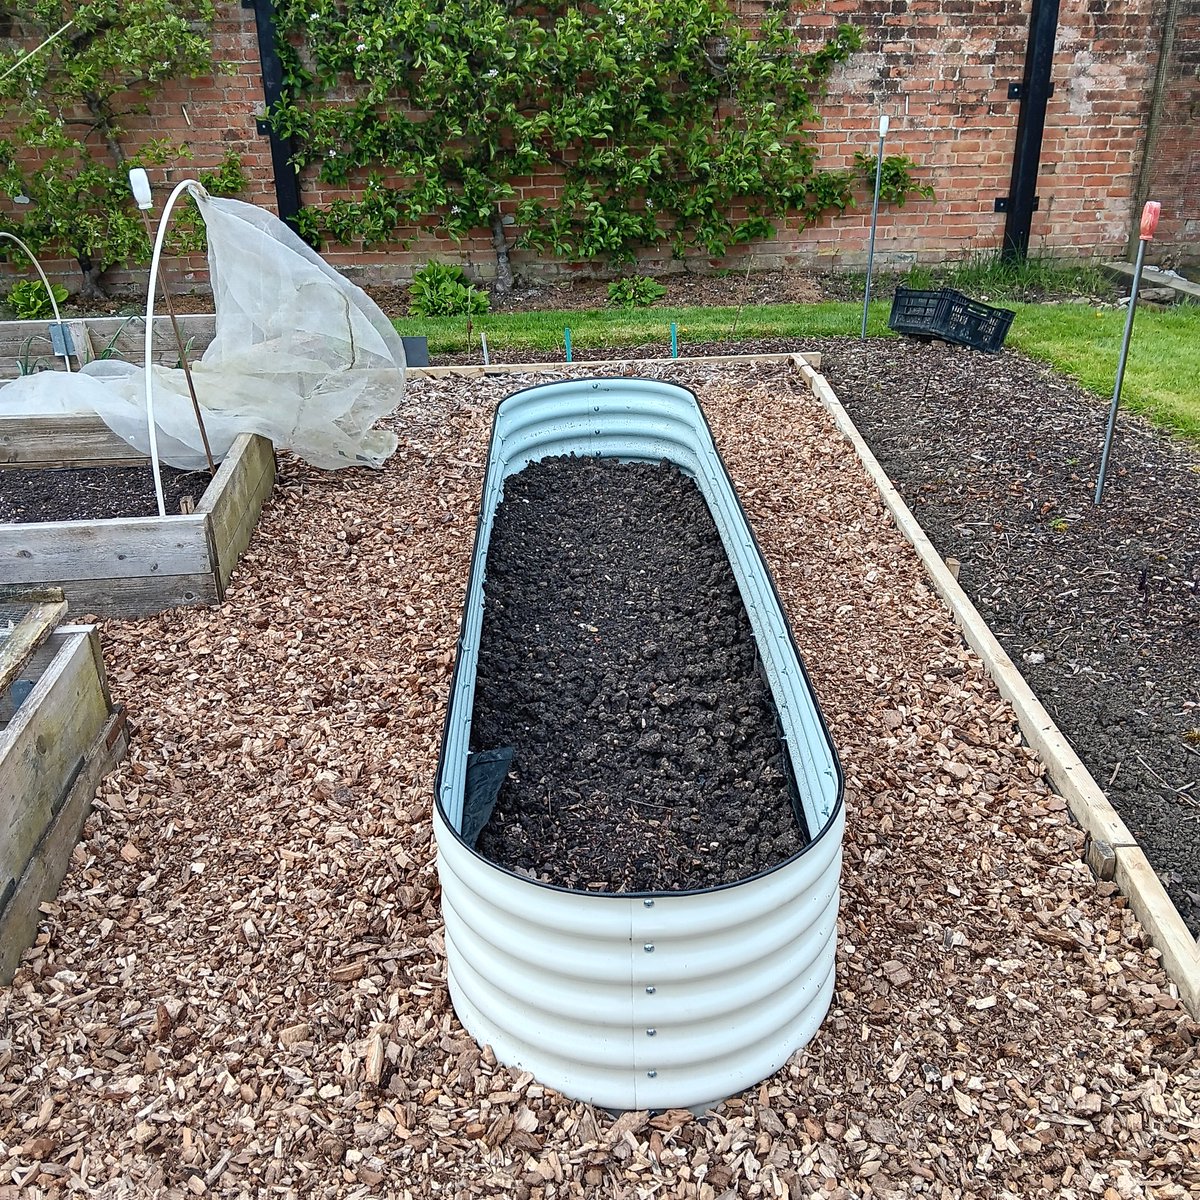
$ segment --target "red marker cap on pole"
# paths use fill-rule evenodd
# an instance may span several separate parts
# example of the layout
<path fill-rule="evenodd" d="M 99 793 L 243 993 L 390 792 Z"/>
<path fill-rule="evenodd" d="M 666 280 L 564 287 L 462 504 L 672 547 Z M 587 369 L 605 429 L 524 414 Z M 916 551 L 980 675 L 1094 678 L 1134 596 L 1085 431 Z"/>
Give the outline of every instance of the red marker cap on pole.
<path fill-rule="evenodd" d="M 1152 240 L 1161 214 L 1161 203 L 1156 201 L 1146 201 L 1142 213 L 1140 225 L 1140 240 L 1145 241 Z"/>

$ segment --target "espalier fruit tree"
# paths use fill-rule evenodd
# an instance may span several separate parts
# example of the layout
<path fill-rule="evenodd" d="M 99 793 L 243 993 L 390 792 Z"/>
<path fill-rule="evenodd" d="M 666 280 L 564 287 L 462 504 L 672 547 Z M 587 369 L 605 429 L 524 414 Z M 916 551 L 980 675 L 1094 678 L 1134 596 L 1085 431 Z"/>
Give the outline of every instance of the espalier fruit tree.
<path fill-rule="evenodd" d="M 641 249 L 667 240 L 677 255 L 694 246 L 714 255 L 773 233 L 775 222 L 788 215 L 806 224 L 849 205 L 865 173 L 873 180 L 874 162 L 845 171 L 819 167 L 813 133 L 826 80 L 862 45 L 858 28 L 842 24 L 816 49 L 802 49 L 792 28 L 793 4 L 776 4 L 758 23 L 748 24 L 723 0 L 608 0 L 586 5 L 469 0 L 418 4 L 386 0 L 282 0 L 276 11 L 284 69 L 284 97 L 271 113 L 277 132 L 297 146 L 297 164 L 350 197 L 302 210 L 301 226 L 308 238 L 377 244 L 409 240 L 422 230 L 439 228 L 457 239 L 474 230 L 490 230 L 497 259 L 497 290 L 511 288 L 510 246 L 535 248 L 569 258 L 629 261 Z M 913 180 L 911 160 L 897 155 L 886 160 L 887 197 L 896 203 L 931 191 Z M 517 181 L 533 179 L 539 186 L 520 195 Z"/>

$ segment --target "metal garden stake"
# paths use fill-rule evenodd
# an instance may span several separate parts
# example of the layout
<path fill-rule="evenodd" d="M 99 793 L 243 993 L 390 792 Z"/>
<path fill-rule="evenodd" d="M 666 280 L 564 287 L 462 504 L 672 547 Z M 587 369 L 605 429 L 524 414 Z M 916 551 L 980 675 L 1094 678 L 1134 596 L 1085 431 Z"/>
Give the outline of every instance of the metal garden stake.
<path fill-rule="evenodd" d="M 881 115 L 879 122 L 879 143 L 877 155 L 873 204 L 869 239 L 867 271 L 860 340 L 865 340 L 867 332 L 877 220 L 881 188 L 882 168 L 884 145 L 890 122 L 888 115 Z"/>
<path fill-rule="evenodd" d="M 186 351 L 181 332 L 177 322 L 169 289 L 164 275 L 160 285 L 180 356 L 180 363 L 184 372 L 210 473 L 215 475 L 217 468 L 214 461 L 196 392 Z M 129 179 L 134 198 L 141 212 L 150 244 L 154 246 L 155 238 L 148 213 L 152 207 L 151 189 L 146 171 L 140 167 L 129 171 Z M 144 369 L 149 373 L 151 369 L 151 362 L 147 361 Z"/>
<path fill-rule="evenodd" d="M 1102 501 L 1108 461 L 1115 433 L 1115 425 L 1136 308 L 1139 285 L 1143 267 L 1146 245 L 1153 237 L 1161 212 L 1161 202 L 1147 201 L 1143 208 L 1140 225 L 1140 235 L 1123 337 L 1099 470 L 1094 505 L 1099 506 Z"/>

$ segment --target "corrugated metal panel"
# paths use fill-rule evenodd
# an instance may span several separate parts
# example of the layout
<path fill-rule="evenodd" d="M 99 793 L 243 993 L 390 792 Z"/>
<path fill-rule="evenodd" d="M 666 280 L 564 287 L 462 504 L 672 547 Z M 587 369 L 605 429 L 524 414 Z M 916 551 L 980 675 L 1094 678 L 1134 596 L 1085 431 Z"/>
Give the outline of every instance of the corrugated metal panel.
<path fill-rule="evenodd" d="M 439 771 L 435 820 L 451 993 L 462 1023 L 505 1062 L 523 1067 L 566 1094 L 612 1108 L 695 1106 L 735 1093 L 772 1073 L 815 1033 L 832 995 L 842 830 L 841 773 L 770 578 L 693 394 L 670 384 L 623 378 L 567 381 L 528 389 L 506 399 L 497 410 Z M 711 510 L 747 606 L 799 786 L 813 842 L 781 867 L 736 884 L 690 893 L 601 895 L 548 887 L 508 872 L 483 859 L 459 838 L 477 656 L 482 625 L 484 568 L 492 526 L 506 476 L 543 457 L 569 453 L 677 463 L 696 480 Z"/>

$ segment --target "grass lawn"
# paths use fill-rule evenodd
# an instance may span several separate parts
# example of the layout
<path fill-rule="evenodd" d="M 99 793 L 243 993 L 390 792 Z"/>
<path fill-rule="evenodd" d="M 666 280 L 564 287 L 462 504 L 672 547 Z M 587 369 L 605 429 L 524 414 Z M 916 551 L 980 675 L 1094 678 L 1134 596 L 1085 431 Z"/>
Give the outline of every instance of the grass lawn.
<path fill-rule="evenodd" d="M 1181 305 L 1162 312 L 1141 310 L 1136 314 L 1122 391 L 1122 405 L 1142 413 L 1156 424 L 1194 438 L 1200 438 L 1200 305 Z M 1053 365 L 1107 401 L 1111 400 L 1126 314 L 1124 310 L 1097 310 L 1085 305 L 1016 305 L 1017 313 L 1006 344 Z"/>
<path fill-rule="evenodd" d="M 395 324 L 406 335 L 427 336 L 432 355 L 479 349 L 479 331 L 486 332 L 492 353 L 520 350 L 562 350 L 564 326 L 570 326 L 575 359 L 586 359 L 592 349 L 653 343 L 669 345 L 669 323 L 677 323 L 680 341 L 693 343 L 782 336 L 858 335 L 861 324 L 861 304 L 826 302 L 810 305 L 772 305 L 737 308 L 658 308 L 635 310 L 551 311 L 488 315 L 473 318 L 472 344 L 468 346 L 466 318 L 399 318 Z M 1122 395 L 1122 405 L 1140 412 L 1161 426 L 1200 439 L 1200 306 L 1188 305 L 1161 312 L 1147 310 L 1137 313 Z M 1111 397 L 1125 316 L 1124 309 L 1095 309 L 1085 304 L 1014 304 L 1017 314 L 1005 344 L 1050 364 L 1075 379 L 1106 403 Z M 868 334 L 892 337 L 887 328 L 888 302 L 872 303 Z"/>

